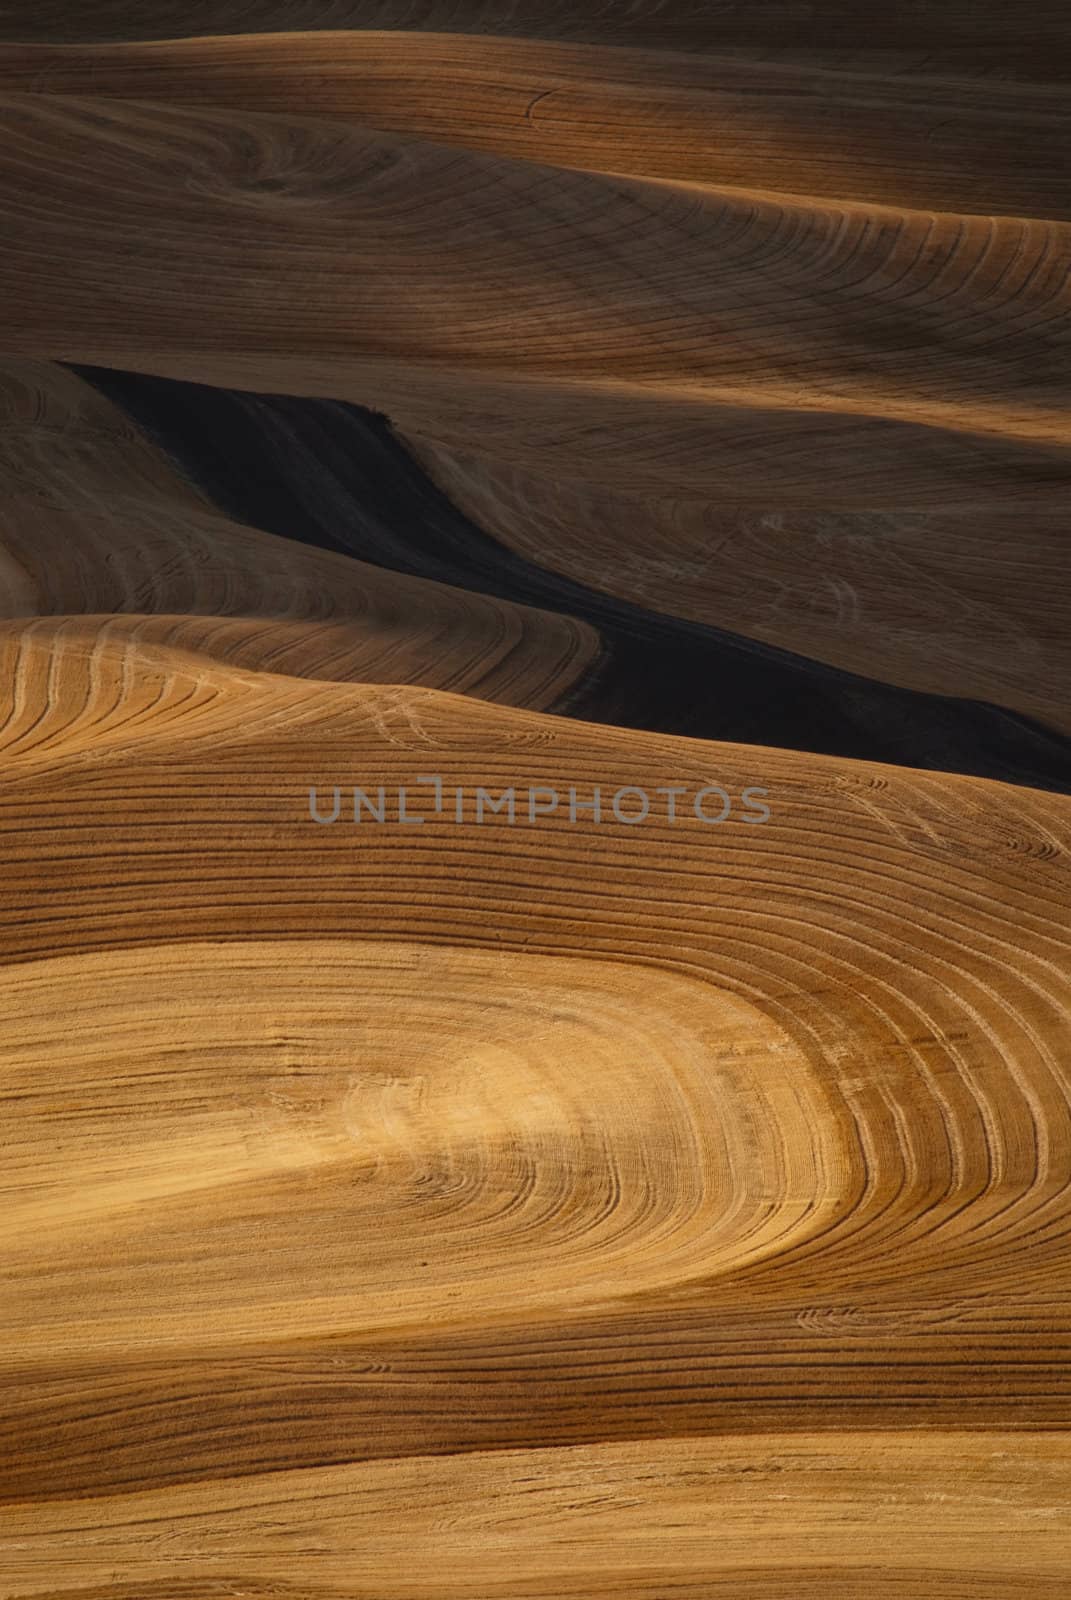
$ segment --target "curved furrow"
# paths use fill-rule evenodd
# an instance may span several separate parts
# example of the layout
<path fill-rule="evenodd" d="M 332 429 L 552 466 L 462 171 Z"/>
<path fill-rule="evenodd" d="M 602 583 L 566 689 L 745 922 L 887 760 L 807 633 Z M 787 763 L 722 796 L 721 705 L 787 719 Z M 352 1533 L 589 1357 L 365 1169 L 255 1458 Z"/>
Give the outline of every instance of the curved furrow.
<path fill-rule="evenodd" d="M 0 52 L 0 88 L 9 91 L 98 96 L 340 121 L 553 165 L 747 189 L 766 189 L 938 211 L 1071 220 L 1066 170 L 1071 130 L 1064 91 L 1055 86 L 912 73 L 848 70 L 833 60 L 817 63 L 618 48 L 490 36 L 411 32 L 401 45 L 395 32 L 342 31 L 175 38 L 156 44 L 102 46 L 9 45 Z"/>
<path fill-rule="evenodd" d="M 1066 491 L 1067 272 L 1071 232 L 1061 224 L 838 207 L 571 172 L 333 125 L 123 102 L 13 94 L 4 98 L 9 349 L 231 385 L 347 398 L 385 412 L 408 432 L 452 448 L 477 445 L 520 467 L 539 459 L 565 476 L 649 492 L 671 478 L 676 491 L 701 495 L 717 480 L 724 495 L 747 501 L 776 483 L 799 503 L 872 504 L 892 490 L 905 507 L 937 494 L 968 503 L 980 493 L 1042 506 Z M 61 296 L 50 262 L 72 255 L 63 238 L 86 234 L 91 216 L 95 242 L 65 266 Z M 960 238 L 986 257 L 985 274 L 957 266 Z M 255 302 L 233 287 L 254 278 L 264 285 Z M 296 303 L 284 295 L 295 270 L 306 287 Z M 121 301 L 108 291 L 122 261 Z M 990 305 L 1010 261 L 1020 264 Z M 935 287 L 951 262 L 951 287 Z"/>

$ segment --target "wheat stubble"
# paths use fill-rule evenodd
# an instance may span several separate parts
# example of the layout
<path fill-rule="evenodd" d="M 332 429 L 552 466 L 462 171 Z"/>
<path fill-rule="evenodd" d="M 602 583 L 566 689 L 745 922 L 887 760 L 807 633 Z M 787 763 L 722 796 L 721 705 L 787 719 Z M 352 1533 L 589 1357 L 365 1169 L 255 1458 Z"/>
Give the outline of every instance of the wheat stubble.
<path fill-rule="evenodd" d="M 302 458 L 332 549 L 242 520 L 184 474 L 175 453 L 61 361 L 369 408 L 423 487 L 437 485 L 486 537 L 479 561 L 520 557 L 673 624 L 714 627 L 766 648 L 927 696 L 990 702 L 983 731 L 1017 716 L 1068 731 L 1063 532 L 1069 482 L 1066 119 L 1056 63 L 1067 20 L 1038 0 L 1031 21 L 996 5 L 743 7 L 426 4 L 164 6 L 136 19 L 110 0 L 85 18 L 60 5 L 4 7 L 0 64 L 0 1097 L 1 1101 L 0 1596 L 12 1600 L 1031 1600 L 1069 1592 L 1071 1489 L 1071 797 L 1019 784 L 758 742 L 690 738 L 576 716 L 616 669 L 611 629 L 554 606 L 422 576 L 414 550 L 441 530 L 381 527 L 372 561 L 349 556 L 327 446 Z M 429 773 L 454 789 L 763 786 L 769 823 L 485 817 L 430 811 Z M 409 790 L 423 823 L 313 823 L 309 786 Z"/>
<path fill-rule="evenodd" d="M 391 1546 L 429 1539 L 438 1572 L 414 1592 L 546 1592 L 576 1576 L 576 1517 L 595 1592 L 643 1593 L 644 1570 L 725 1584 L 727 1564 L 788 1565 L 806 1583 L 814 1549 L 838 1564 L 888 1503 L 905 1593 L 928 1565 L 952 1582 L 967 1545 L 992 1540 L 996 1568 L 1052 1577 L 1067 1558 L 1050 1509 L 1067 1487 L 1061 1426 L 1067 1414 L 1066 1226 L 1069 1169 L 1066 800 L 1006 786 L 584 727 L 435 692 L 266 679 L 254 698 L 233 669 L 213 664 L 203 705 L 164 694 L 165 648 L 152 675 L 103 671 L 131 646 L 104 625 L 96 656 L 54 649 L 48 701 L 34 712 L 32 635 L 13 667 L 34 735 L 19 741 L 2 787 L 8 890 L 0 928 L 7 1114 L 5 1488 L 16 1595 L 56 1582 L 80 1536 L 69 1587 L 219 1575 L 266 1581 L 282 1560 L 313 1595 L 382 1571 Z M 762 829 L 681 827 L 628 836 L 590 824 L 315 827 L 304 815 L 303 776 L 349 770 L 413 782 L 431 764 L 451 783 L 611 779 L 626 753 L 633 782 L 740 778 L 759 758 L 783 812 Z M 505 1497 L 514 1458 L 535 1520 L 506 1539 L 458 1508 L 483 1471 Z M 772 1523 L 735 1467 L 746 1434 L 759 1472 L 801 1473 L 799 1517 Z M 444 1472 L 444 1505 L 401 1493 L 369 1542 L 356 1515 L 395 1460 L 430 1494 Z M 339 1506 L 337 1524 L 317 1505 L 312 1549 L 289 1485 L 261 1475 L 300 1469 L 302 1492 Z M 965 1462 L 950 1503 L 920 1486 L 929 1451 Z M 180 1521 L 158 1552 L 136 1532 L 144 1518 Z M 255 1496 L 279 1494 L 278 1533 L 267 1537 Z"/>

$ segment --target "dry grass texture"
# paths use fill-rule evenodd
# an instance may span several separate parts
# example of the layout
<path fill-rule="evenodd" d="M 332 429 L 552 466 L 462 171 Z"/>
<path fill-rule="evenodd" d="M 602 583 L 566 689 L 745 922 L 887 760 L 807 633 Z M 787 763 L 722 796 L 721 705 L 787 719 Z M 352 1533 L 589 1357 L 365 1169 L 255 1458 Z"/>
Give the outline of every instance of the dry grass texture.
<path fill-rule="evenodd" d="M 1071 226 L 1046 219 L 960 215 L 574 171 L 315 119 L 76 96 L 11 93 L 0 99 L 0 216 L 9 240 L 0 271 L 0 337 L 11 351 L 294 394 L 331 394 L 384 410 L 408 433 L 602 487 L 743 501 L 847 506 L 1009 503 L 1033 510 L 1065 504 L 1071 475 L 1065 414 Z"/>
<path fill-rule="evenodd" d="M 1071 798 L 980 778 L 575 721 L 559 714 L 605 658 L 592 624 L 293 542 L 224 515 L 125 413 L 57 363 L 82 362 L 243 389 L 353 400 L 388 416 L 422 470 L 502 545 L 603 592 L 917 691 L 985 700 L 1069 732 L 1066 566 L 1069 207 L 1066 103 L 1041 66 L 1054 16 L 1038 6 L 1039 44 L 1018 49 L 1000 10 L 979 0 L 974 45 L 966 11 L 905 6 L 903 30 L 838 60 L 833 4 L 813 50 L 783 4 L 784 49 L 767 52 L 744 7 L 721 7 L 725 50 L 682 7 L 510 8 L 369 5 L 359 33 L 346 4 L 286 20 L 279 5 L 223 6 L 223 37 L 137 42 L 183 26 L 173 6 L 139 25 L 110 3 L 85 25 L 99 45 L 10 43 L 0 58 L 0 1079 L 5 1128 L 0 1253 L 0 1598 L 29 1600 L 1056 1600 L 1071 1587 Z M 774 813 L 766 825 L 450 817 L 416 826 L 310 822 L 309 785 L 419 786 L 428 773 L 461 788 L 762 785 Z M 8 39 L 78 38 L 71 10 L 4 8 Z"/>

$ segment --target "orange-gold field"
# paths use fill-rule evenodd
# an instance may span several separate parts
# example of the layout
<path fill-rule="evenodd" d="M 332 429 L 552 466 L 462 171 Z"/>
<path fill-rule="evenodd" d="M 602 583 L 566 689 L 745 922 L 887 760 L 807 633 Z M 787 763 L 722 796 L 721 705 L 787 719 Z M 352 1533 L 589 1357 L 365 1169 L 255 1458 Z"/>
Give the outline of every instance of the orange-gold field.
<path fill-rule="evenodd" d="M 857 0 L 621 0 L 21 1 L 0 11 L 0 1600 L 1068 1600 L 1071 1573 L 1071 14 L 1049 0 L 908 0 L 881 13 Z"/>

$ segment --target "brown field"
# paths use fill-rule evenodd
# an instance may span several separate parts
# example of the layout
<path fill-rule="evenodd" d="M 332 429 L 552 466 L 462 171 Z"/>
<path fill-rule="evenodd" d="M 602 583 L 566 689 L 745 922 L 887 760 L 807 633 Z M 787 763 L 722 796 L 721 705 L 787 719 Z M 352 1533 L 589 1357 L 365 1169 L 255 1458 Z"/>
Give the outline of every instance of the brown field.
<path fill-rule="evenodd" d="M 0 1127 L 0 1600 L 1030 1600 L 1071 1596 L 1071 817 L 1069 611 L 1071 131 L 1056 9 L 903 5 L 895 22 L 848 4 L 690 7 L 277 2 L 75 8 L 52 1 L 0 10 Z M 227 437 L 211 472 L 73 366 L 197 385 L 357 406 L 383 420 L 406 473 L 472 532 L 472 581 L 433 576 L 439 525 L 378 530 L 320 435 L 278 432 L 256 460 L 284 459 L 320 533 L 236 511 L 254 470 Z M 585 593 L 634 609 L 649 626 L 816 668 L 848 731 L 833 754 L 801 723 L 795 742 L 677 734 L 668 667 L 665 723 L 612 716 L 631 613 L 584 610 Z M 428 774 L 456 790 L 762 787 L 769 821 L 488 815 L 432 810 Z M 903 693 L 929 731 L 896 763 L 851 753 L 862 680 Z M 422 824 L 314 824 L 308 793 L 405 787 Z M 1002 727 L 1052 742 L 1048 786 L 979 775 Z M 691 684 L 716 710 L 726 679 Z"/>

